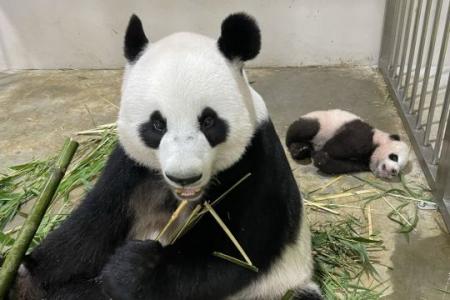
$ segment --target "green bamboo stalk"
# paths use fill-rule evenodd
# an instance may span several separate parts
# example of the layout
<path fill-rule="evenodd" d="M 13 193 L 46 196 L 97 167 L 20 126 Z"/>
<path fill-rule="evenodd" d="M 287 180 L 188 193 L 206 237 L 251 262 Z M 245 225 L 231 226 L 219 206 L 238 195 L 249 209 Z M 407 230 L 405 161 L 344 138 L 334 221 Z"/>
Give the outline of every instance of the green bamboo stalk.
<path fill-rule="evenodd" d="M 49 179 L 46 183 L 42 192 L 33 206 L 32 210 L 25 222 L 14 244 L 10 250 L 0 271 L 0 299 L 4 299 L 6 296 L 14 280 L 16 273 L 25 254 L 43 218 L 48 207 L 51 202 L 68 166 L 74 155 L 78 146 L 77 142 L 69 138 L 66 138 L 63 148 Z"/>
<path fill-rule="evenodd" d="M 284 295 L 281 300 L 290 300 L 294 299 L 294 291 L 292 290 L 288 290 Z"/>

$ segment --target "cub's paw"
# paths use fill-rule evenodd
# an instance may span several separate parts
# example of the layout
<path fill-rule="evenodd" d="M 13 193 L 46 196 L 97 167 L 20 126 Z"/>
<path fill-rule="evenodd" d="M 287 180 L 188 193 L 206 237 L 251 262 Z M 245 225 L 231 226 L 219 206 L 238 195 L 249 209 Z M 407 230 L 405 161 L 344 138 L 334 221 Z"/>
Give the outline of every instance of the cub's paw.
<path fill-rule="evenodd" d="M 319 151 L 313 154 L 314 167 L 315 166 L 318 168 L 322 167 L 327 164 L 330 158 L 329 154 L 327 152 L 321 151 Z"/>
<path fill-rule="evenodd" d="M 146 281 L 152 276 L 152 271 L 156 266 L 160 260 L 162 251 L 162 247 L 160 243 L 152 240 L 140 241 L 129 241 L 124 245 L 116 250 L 103 269 L 101 278 L 104 292 L 113 299 L 136 299 L 143 293 L 143 289 L 146 285 Z"/>
<path fill-rule="evenodd" d="M 312 146 L 310 144 L 304 143 L 292 143 L 288 148 L 290 152 L 293 159 L 298 160 L 306 159 L 310 157 L 311 155 L 312 150 Z"/>

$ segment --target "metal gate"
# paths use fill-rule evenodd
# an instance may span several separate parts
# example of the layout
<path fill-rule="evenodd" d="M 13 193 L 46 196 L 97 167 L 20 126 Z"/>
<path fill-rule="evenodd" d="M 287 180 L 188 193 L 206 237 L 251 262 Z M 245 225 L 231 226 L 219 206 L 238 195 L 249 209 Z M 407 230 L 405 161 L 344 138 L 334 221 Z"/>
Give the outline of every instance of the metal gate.
<path fill-rule="evenodd" d="M 450 97 L 450 55 L 447 50 L 450 31 L 450 0 L 386 0 L 386 7 L 382 43 L 379 66 L 393 98 L 399 110 L 415 151 L 429 184 L 432 189 L 447 226 L 450 230 L 450 124 L 449 119 Z"/>

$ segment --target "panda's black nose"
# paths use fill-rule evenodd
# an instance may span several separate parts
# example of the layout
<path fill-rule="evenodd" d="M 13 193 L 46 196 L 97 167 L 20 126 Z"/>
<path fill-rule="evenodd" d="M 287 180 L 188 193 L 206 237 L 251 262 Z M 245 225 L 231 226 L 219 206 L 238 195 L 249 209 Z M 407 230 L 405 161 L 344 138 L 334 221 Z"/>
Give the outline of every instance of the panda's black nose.
<path fill-rule="evenodd" d="M 391 174 L 394 176 L 395 176 L 399 173 L 398 172 L 396 169 L 392 169 L 394 170 L 391 170 Z"/>
<path fill-rule="evenodd" d="M 182 186 L 185 186 L 196 182 L 201 179 L 202 175 L 202 174 L 189 177 L 185 177 L 181 178 L 182 177 L 177 177 L 170 175 L 166 173 L 167 178 L 172 181 Z"/>

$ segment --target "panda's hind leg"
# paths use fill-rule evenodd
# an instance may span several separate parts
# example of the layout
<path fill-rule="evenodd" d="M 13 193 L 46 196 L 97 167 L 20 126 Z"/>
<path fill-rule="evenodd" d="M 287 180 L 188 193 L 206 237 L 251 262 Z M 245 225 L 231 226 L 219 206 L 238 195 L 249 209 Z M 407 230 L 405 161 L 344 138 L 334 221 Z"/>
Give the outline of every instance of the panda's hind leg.
<path fill-rule="evenodd" d="M 315 137 L 318 132 L 320 127 L 319 122 L 315 119 L 305 118 L 301 118 L 294 122 L 290 125 L 286 135 L 286 144 L 291 155 L 294 159 L 299 160 L 305 159 L 311 157 L 313 150 L 313 146 L 311 140 Z"/>

